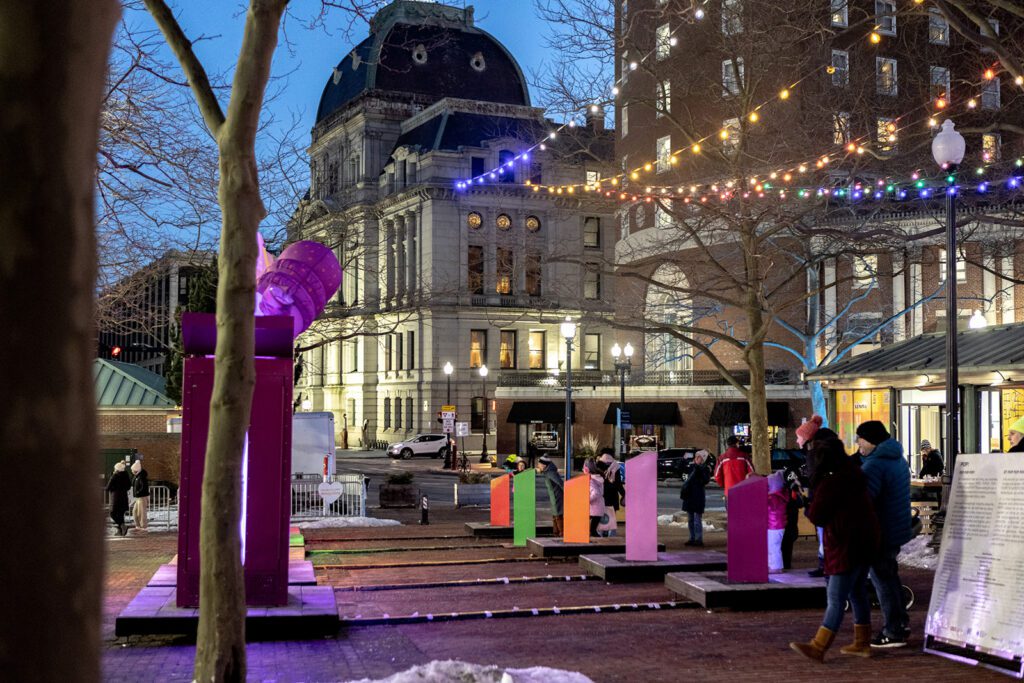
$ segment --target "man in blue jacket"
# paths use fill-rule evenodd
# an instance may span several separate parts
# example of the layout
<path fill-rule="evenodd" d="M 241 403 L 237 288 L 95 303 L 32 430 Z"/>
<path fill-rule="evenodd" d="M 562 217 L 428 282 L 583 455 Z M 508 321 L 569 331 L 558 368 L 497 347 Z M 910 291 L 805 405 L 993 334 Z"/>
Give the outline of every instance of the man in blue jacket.
<path fill-rule="evenodd" d="M 857 444 L 863 459 L 862 469 L 867 481 L 869 494 L 873 500 L 881 534 L 881 547 L 878 555 L 871 567 L 869 575 L 878 595 L 884 620 L 884 627 L 872 640 L 871 647 L 890 648 L 906 646 L 909 632 L 909 617 L 902 598 L 902 584 L 899 577 L 897 557 L 903 544 L 912 538 L 910 498 L 910 471 L 900 443 L 893 439 L 880 421 L 873 420 L 862 423 L 856 430 Z"/>

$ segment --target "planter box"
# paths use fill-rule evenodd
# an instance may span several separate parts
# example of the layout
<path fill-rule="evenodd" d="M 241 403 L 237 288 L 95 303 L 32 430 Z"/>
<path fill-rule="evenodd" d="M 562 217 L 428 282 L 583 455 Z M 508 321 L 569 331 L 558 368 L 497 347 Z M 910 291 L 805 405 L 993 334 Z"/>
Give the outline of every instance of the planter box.
<path fill-rule="evenodd" d="M 419 490 L 417 486 L 411 484 L 407 485 L 379 484 L 379 507 L 384 508 L 415 507 L 419 506 Z"/>
<path fill-rule="evenodd" d="M 490 505 L 490 483 L 476 484 L 468 484 L 454 483 L 454 495 L 455 507 L 469 506 L 474 505 Z"/>

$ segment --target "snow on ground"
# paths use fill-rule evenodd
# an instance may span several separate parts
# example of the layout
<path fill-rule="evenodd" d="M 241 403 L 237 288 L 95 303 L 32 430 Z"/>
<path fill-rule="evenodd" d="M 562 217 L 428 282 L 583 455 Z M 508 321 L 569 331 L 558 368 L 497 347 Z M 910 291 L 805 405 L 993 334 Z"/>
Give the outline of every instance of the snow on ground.
<path fill-rule="evenodd" d="M 526 669 L 505 669 L 492 665 L 482 665 L 454 660 L 428 662 L 383 679 L 362 679 L 350 683 L 423 683 L 427 681 L 439 683 L 594 683 L 591 679 L 580 673 L 542 667 L 533 667 Z"/>
<path fill-rule="evenodd" d="M 677 520 L 674 515 L 659 515 L 657 519 L 658 526 L 666 526 L 689 527 L 685 517 L 680 520 Z M 702 520 L 702 526 L 705 531 L 712 531 L 717 530 L 715 526 L 705 520 Z"/>
<path fill-rule="evenodd" d="M 329 517 L 297 522 L 294 524 L 301 529 L 332 528 L 353 527 L 377 527 L 398 526 L 402 524 L 398 520 L 361 517 Z"/>
<path fill-rule="evenodd" d="M 898 562 L 903 565 L 912 567 L 935 570 L 938 562 L 938 557 L 936 550 L 927 546 L 928 542 L 931 540 L 931 536 L 922 534 L 914 538 L 903 546 L 898 558 Z"/>

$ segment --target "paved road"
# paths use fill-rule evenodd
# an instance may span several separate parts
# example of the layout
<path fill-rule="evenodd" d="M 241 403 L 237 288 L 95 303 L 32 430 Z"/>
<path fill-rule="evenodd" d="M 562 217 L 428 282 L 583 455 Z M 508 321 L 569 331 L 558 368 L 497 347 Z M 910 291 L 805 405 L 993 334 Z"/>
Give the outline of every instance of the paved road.
<path fill-rule="evenodd" d="M 423 457 L 406 460 L 394 460 L 387 457 L 383 451 L 337 451 L 337 473 L 360 473 L 370 478 L 367 502 L 368 507 L 378 507 L 378 486 L 388 474 L 408 471 L 414 474 L 414 482 L 433 504 L 454 504 L 454 491 L 455 475 L 438 472 L 442 464 L 442 460 Z M 680 509 L 679 492 L 680 480 L 670 480 L 659 482 L 658 497 L 659 514 L 669 514 Z M 707 506 L 709 510 L 724 510 L 722 491 L 713 484 L 707 488 Z M 537 498 L 540 506 L 545 508 L 549 505 L 546 490 L 541 486 L 537 486 Z"/>

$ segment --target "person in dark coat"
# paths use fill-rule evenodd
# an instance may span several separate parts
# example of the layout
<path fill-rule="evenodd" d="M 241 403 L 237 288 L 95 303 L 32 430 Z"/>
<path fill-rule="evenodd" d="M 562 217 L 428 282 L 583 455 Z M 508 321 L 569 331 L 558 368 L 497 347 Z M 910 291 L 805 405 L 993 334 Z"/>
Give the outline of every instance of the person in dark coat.
<path fill-rule="evenodd" d="M 127 527 L 124 520 L 125 516 L 129 509 L 128 492 L 132 487 L 132 482 L 123 461 L 118 461 L 114 466 L 114 470 L 105 489 L 110 495 L 110 509 L 109 514 L 118 530 L 119 535 L 127 536 Z"/>
<path fill-rule="evenodd" d="M 869 575 L 878 595 L 884 622 L 883 628 L 872 640 L 872 647 L 890 648 L 906 646 L 909 629 L 909 617 L 902 595 L 902 583 L 899 576 L 897 559 L 901 546 L 913 537 L 910 501 L 910 470 L 901 445 L 889 433 L 880 421 L 870 421 L 860 424 L 856 431 L 858 447 L 863 458 L 863 470 L 881 530 L 881 547 Z"/>
<path fill-rule="evenodd" d="M 939 477 L 943 474 L 944 468 L 941 452 L 934 448 L 928 440 L 923 440 L 920 445 L 920 452 L 922 459 L 922 465 L 919 472 L 919 478 L 932 477 Z"/>
<path fill-rule="evenodd" d="M 873 504 L 868 492 L 867 480 L 856 461 L 848 457 L 841 441 L 833 439 L 815 446 L 817 464 L 812 485 L 814 492 L 808 515 L 812 522 L 824 529 L 825 573 L 827 577 L 827 607 L 822 623 L 811 642 L 790 642 L 790 648 L 821 663 L 841 624 L 847 600 L 851 603 L 854 619 L 854 643 L 839 650 L 844 654 L 871 656 L 870 604 L 867 597 L 866 587 L 868 571 L 877 554 L 880 534 Z"/>
<path fill-rule="evenodd" d="M 708 455 L 707 450 L 701 450 L 695 454 L 690 470 L 682 484 L 680 495 L 682 502 L 682 509 L 687 512 L 689 540 L 683 545 L 703 547 L 703 537 L 702 516 L 705 510 L 706 500 L 705 488 L 710 481 L 711 474 L 706 463 Z"/>
<path fill-rule="evenodd" d="M 137 530 L 148 531 L 148 513 L 150 490 L 148 479 L 148 473 L 142 466 L 142 460 L 136 460 L 131 467 L 132 477 L 132 494 L 134 501 L 132 508 L 132 516 L 134 525 Z"/>
<path fill-rule="evenodd" d="M 538 468 L 546 488 L 552 513 L 552 519 L 553 533 L 556 538 L 563 536 L 564 482 L 554 462 L 548 456 L 541 456 L 538 460 Z"/>
<path fill-rule="evenodd" d="M 596 462 L 604 476 L 603 495 L 605 506 L 605 513 L 608 517 L 608 521 L 599 525 L 599 535 L 610 537 L 617 536 L 617 523 L 616 514 L 620 507 L 620 501 L 624 498 L 625 490 L 620 474 L 620 463 L 613 457 L 613 451 L 609 448 L 605 448 Z"/>

